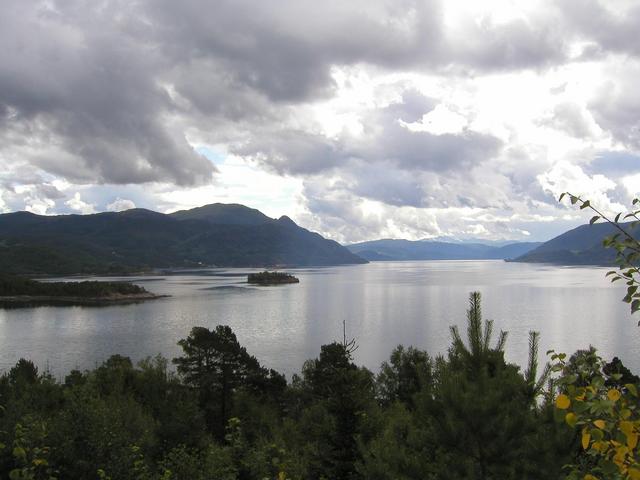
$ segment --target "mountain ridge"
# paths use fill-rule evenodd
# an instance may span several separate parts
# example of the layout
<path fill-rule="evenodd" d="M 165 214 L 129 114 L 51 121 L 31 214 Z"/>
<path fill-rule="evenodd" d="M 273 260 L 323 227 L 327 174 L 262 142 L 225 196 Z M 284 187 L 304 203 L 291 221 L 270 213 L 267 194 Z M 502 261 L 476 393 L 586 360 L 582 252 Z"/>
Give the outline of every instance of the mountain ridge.
<path fill-rule="evenodd" d="M 540 245 L 540 242 L 515 242 L 501 246 L 489 245 L 478 243 L 459 243 L 424 240 L 413 241 L 404 239 L 382 239 L 347 245 L 345 246 L 354 253 L 370 261 L 419 260 L 465 260 L 514 258 Z"/>
<path fill-rule="evenodd" d="M 298 266 L 313 266 L 367 263 L 337 243 L 300 227 L 286 216 L 274 220 L 258 210 L 236 204 L 212 204 L 194 209 L 165 214 L 144 209 L 132 209 L 120 212 L 105 212 L 87 215 L 68 215 L 42 216 L 26 212 L 16 212 L 0 215 L 0 262 L 8 273 L 43 274 L 104 273 L 121 273 L 159 268 L 174 268 L 208 266 L 233 267 Z"/>
<path fill-rule="evenodd" d="M 568 265 L 613 265 L 616 254 L 615 249 L 607 249 L 601 245 L 604 238 L 620 231 L 614 225 L 607 223 L 595 223 L 582 225 L 556 236 L 538 247 L 514 259 L 515 262 L 536 263 L 548 263 Z M 631 228 L 631 222 L 619 224 L 622 228 L 633 234 L 637 239 L 640 230 Z"/>

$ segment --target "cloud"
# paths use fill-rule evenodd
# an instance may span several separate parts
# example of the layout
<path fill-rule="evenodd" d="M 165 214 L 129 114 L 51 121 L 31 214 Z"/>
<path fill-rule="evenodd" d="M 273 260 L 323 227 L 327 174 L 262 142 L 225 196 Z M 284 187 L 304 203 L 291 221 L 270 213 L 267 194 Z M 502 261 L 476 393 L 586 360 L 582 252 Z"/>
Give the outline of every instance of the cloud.
<path fill-rule="evenodd" d="M 578 138 L 587 138 L 593 136 L 596 126 L 590 114 L 579 105 L 572 102 L 563 102 L 556 105 L 550 115 L 546 118 L 540 121 L 540 124 L 563 131 L 573 137 Z"/>
<path fill-rule="evenodd" d="M 494 136 L 473 131 L 466 128 L 456 133 L 437 134 L 410 128 L 405 122 L 421 118 L 434 108 L 435 101 L 410 89 L 403 92 L 400 100 L 378 108 L 373 108 L 361 113 L 363 120 L 363 131 L 356 133 L 345 131 L 333 138 L 303 130 L 285 129 L 265 129 L 256 132 L 248 142 L 230 146 L 231 151 L 237 155 L 248 156 L 278 172 L 292 174 L 313 174 L 337 168 L 350 169 L 354 163 L 369 165 L 370 173 L 361 172 L 370 177 L 383 173 L 378 164 L 385 164 L 384 170 L 388 171 L 392 164 L 397 176 L 402 176 L 404 171 L 420 171 L 443 172 L 473 167 L 494 157 L 500 150 L 502 142 Z"/>
<path fill-rule="evenodd" d="M 106 206 L 107 210 L 117 212 L 131 209 L 136 208 L 135 203 L 131 200 L 127 199 L 123 199 L 119 197 L 111 203 Z"/>
<path fill-rule="evenodd" d="M 490 9 L 487 2 L 424 0 L 324 0 L 231 1 L 105 0 L 99 5 L 58 0 L 4 1 L 0 25 L 0 135 L 0 209 L 27 209 L 44 213 L 114 210 L 137 206 L 165 211 L 215 201 L 245 201 L 260 209 L 295 211 L 304 225 L 345 240 L 405 235 L 411 238 L 470 233 L 519 237 L 551 231 L 531 226 L 534 212 L 548 219 L 566 215 L 553 198 L 558 188 L 594 187 L 604 202 L 621 203 L 626 195 L 615 193 L 620 184 L 633 191 L 635 170 L 593 157 L 604 151 L 634 156 L 640 149 L 640 98 L 636 91 L 638 45 L 635 39 L 640 9 L 601 2 L 500 2 L 501 9 Z"/>
<path fill-rule="evenodd" d="M 300 130 L 283 129 L 274 131 L 267 130 L 254 134 L 252 138 L 244 144 L 230 146 L 231 151 L 238 155 L 248 157 L 267 166 L 280 173 L 301 174 L 316 173 L 337 166 L 348 158 L 340 143 L 322 135 L 310 133 Z"/>
<path fill-rule="evenodd" d="M 617 183 L 602 174 L 589 175 L 584 172 L 581 167 L 564 162 L 560 162 L 555 165 L 550 170 L 539 176 L 539 181 L 544 190 L 550 192 L 554 197 L 558 198 L 562 193 L 567 192 L 588 200 L 601 211 L 607 214 L 614 214 L 624 210 L 625 206 L 611 200 L 607 193 L 615 189 Z"/>
<path fill-rule="evenodd" d="M 87 203 L 82 200 L 79 192 L 76 192 L 73 197 L 69 200 L 64 203 L 71 209 L 82 214 L 90 214 L 95 213 L 95 205 Z"/>
<path fill-rule="evenodd" d="M 599 55 L 601 51 L 630 54 L 636 56 L 640 54 L 640 46 L 637 40 L 637 33 L 640 26 L 640 6 L 634 2 L 602 2 L 598 0 L 569 0 L 557 3 L 557 7 L 563 11 L 566 22 L 583 41 L 592 42 L 599 47 L 590 46 L 587 50 Z M 587 59 L 593 55 L 586 55 Z"/>
<path fill-rule="evenodd" d="M 544 23 L 515 21 L 499 24 L 485 22 L 461 34 L 448 35 L 443 22 L 443 5 L 437 0 L 322 2 L 281 0 L 272 5 L 247 1 L 220 1 L 213 5 L 202 0 L 129 2 L 108 0 L 99 8 L 79 2 L 6 0 L 0 22 L 0 41 L 5 46 L 0 53 L 0 122 L 5 126 L 0 153 L 5 159 L 20 158 L 52 174 L 77 183 L 125 183 L 170 182 L 180 186 L 208 183 L 217 169 L 193 149 L 187 138 L 190 131 L 220 131 L 218 141 L 240 136 L 242 128 L 253 128 L 263 122 L 289 122 L 287 106 L 330 97 L 336 88 L 331 68 L 342 65 L 372 65 L 391 70 L 446 69 L 455 64 L 476 69 L 508 69 L 557 61 L 561 51 Z M 307 139 L 296 139 L 292 154 L 332 157 L 307 131 Z M 280 152 L 292 137 L 284 127 L 267 151 Z M 446 137 L 431 147 L 438 151 L 450 148 Z M 416 113 L 408 110 L 400 118 L 410 121 Z M 250 138 L 246 149 L 262 140 Z M 416 107 L 407 94 L 404 105 Z M 293 171 L 307 171 L 307 166 L 293 167 Z M 417 110 L 432 108 L 427 102 Z"/>
<path fill-rule="evenodd" d="M 108 2 L 101 10 L 75 3 L 24 2 L 9 0 L 3 3 L 3 14 L 0 18 L 0 41 L 4 46 L 0 55 L 0 102 L 4 125 L 0 155 L 8 157 L 18 156 L 50 173 L 78 182 L 136 183 L 154 181 L 170 181 L 182 185 L 207 182 L 216 169 L 192 149 L 180 129 L 173 128 L 168 120 L 172 104 L 155 76 L 160 70 L 163 60 L 154 54 L 151 43 L 136 37 L 135 30 L 143 28 L 134 8 L 123 2 Z"/>
<path fill-rule="evenodd" d="M 608 132 L 624 147 L 630 148 L 636 151 L 640 150 L 640 93 L 638 89 L 636 80 L 640 74 L 640 60 L 625 62 L 612 68 L 601 82 L 589 104 L 589 108 L 595 120 L 601 128 Z"/>

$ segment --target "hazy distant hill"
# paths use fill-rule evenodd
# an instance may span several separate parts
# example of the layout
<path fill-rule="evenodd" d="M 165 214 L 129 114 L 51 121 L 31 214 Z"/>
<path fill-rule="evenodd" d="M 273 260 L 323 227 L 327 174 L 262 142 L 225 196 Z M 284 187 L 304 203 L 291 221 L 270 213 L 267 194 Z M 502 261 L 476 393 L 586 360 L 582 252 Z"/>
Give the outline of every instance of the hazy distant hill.
<path fill-rule="evenodd" d="M 517 257 L 539 246 L 540 242 L 524 242 L 508 244 L 503 246 L 498 246 L 475 243 L 454 243 L 435 241 L 413 241 L 397 239 L 384 239 L 353 244 L 347 246 L 351 251 L 362 257 L 372 261 L 407 260 L 451 260 L 474 259 L 504 259 Z"/>
<path fill-rule="evenodd" d="M 613 263 L 615 258 L 615 250 L 602 247 L 602 239 L 619 231 L 606 222 L 601 224 L 583 225 L 562 234 L 544 243 L 535 249 L 516 258 L 515 261 L 521 262 L 552 263 L 571 265 L 608 265 Z M 627 231 L 631 232 L 630 222 L 622 225 Z M 634 235 L 637 236 L 637 229 Z"/>
<path fill-rule="evenodd" d="M 19 212 L 0 215 L 0 264 L 5 272 L 66 274 L 71 273 L 101 273 L 131 271 L 153 268 L 190 267 L 205 265 L 229 266 L 322 265 L 365 263 L 365 261 L 337 243 L 300 227 L 287 217 L 272 219 L 258 211 L 241 205 L 214 204 L 168 215 L 143 209 L 134 209 L 117 213 L 110 212 L 90 215 L 41 216 L 25 212 Z"/>

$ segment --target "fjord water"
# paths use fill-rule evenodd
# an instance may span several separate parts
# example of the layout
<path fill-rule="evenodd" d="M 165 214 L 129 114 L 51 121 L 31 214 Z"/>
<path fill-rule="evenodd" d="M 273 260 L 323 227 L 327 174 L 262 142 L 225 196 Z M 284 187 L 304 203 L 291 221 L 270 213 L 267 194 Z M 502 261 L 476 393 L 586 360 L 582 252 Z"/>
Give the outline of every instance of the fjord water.
<path fill-rule="evenodd" d="M 43 307 L 0 310 L 0 372 L 9 368 L 21 357 L 29 358 L 59 378 L 74 368 L 92 368 L 113 354 L 129 356 L 134 360 L 159 354 L 171 359 L 181 353 L 176 341 L 187 336 L 193 326 L 215 327 L 220 324 L 230 325 L 243 346 L 264 365 L 289 375 L 300 370 L 304 360 L 318 356 L 320 345 L 342 339 L 342 321 L 346 320 L 347 336 L 357 339 L 356 362 L 376 371 L 397 344 L 412 345 L 427 350 L 430 354 L 445 353 L 450 343 L 449 325 L 459 325 L 464 336 L 468 293 L 477 289 L 482 293 L 484 317 L 494 320 L 494 331 L 509 330 L 506 352 L 507 360 L 526 365 L 529 330 L 541 331 L 540 359 L 544 360 L 547 349 L 570 353 L 593 344 L 607 360 L 616 355 L 635 372 L 640 371 L 640 327 L 635 326 L 640 316 L 631 317 L 628 305 L 621 302 L 625 285 L 609 283 L 604 277 L 606 268 L 556 266 L 495 261 L 422 261 L 418 262 L 381 262 L 362 265 L 289 270 L 301 280 L 299 284 L 264 287 L 246 285 L 246 275 L 254 269 L 216 269 L 175 273 L 170 275 L 127 278 L 155 293 L 171 295 L 167 298 L 138 304 L 102 307 Z"/>

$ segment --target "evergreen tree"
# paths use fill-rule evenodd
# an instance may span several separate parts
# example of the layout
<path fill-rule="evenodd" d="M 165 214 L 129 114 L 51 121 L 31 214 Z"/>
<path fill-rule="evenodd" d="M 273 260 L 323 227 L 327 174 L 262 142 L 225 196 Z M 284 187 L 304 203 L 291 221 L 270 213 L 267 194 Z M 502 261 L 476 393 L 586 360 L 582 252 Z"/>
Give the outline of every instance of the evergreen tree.
<path fill-rule="evenodd" d="M 198 388 L 201 406 L 205 412 L 208 426 L 221 440 L 224 436 L 225 427 L 228 420 L 234 392 L 241 387 L 258 390 L 281 387 L 284 379 L 275 372 L 270 372 L 260 366 L 255 358 L 247 353 L 246 349 L 239 344 L 235 335 L 229 326 L 217 326 L 213 332 L 203 327 L 194 327 L 188 337 L 177 342 L 183 349 L 184 355 L 173 360 L 187 385 Z"/>
<path fill-rule="evenodd" d="M 536 416 L 536 406 L 532 399 L 534 386 L 529 383 L 536 375 L 536 369 L 533 365 L 536 356 L 532 353 L 526 379 L 519 371 L 519 367 L 505 363 L 503 351 L 507 334 L 501 331 L 492 347 L 493 321 L 482 321 L 480 292 L 473 292 L 470 296 L 467 317 L 467 344 L 463 341 L 456 328 L 452 326 L 453 342 L 447 358 L 436 362 L 435 380 L 432 394 L 423 395 L 418 414 L 428 418 L 439 449 L 437 460 L 441 467 L 437 478 L 459 478 L 495 480 L 542 478 L 547 466 L 537 464 L 535 457 L 540 454 L 531 446 L 541 425 Z"/>
<path fill-rule="evenodd" d="M 304 387 L 313 399 L 308 418 L 318 417 L 329 428 L 311 429 L 312 441 L 324 446 L 320 458 L 311 458 L 312 467 L 308 474 L 312 478 L 325 478 L 344 480 L 359 478 L 356 467 L 361 458 L 358 446 L 358 437 L 361 431 L 363 419 L 373 402 L 373 379 L 370 371 L 357 367 L 352 361 L 349 344 L 345 343 L 335 343 L 322 346 L 320 355 L 318 359 L 307 361 L 303 368 L 303 381 Z"/>

